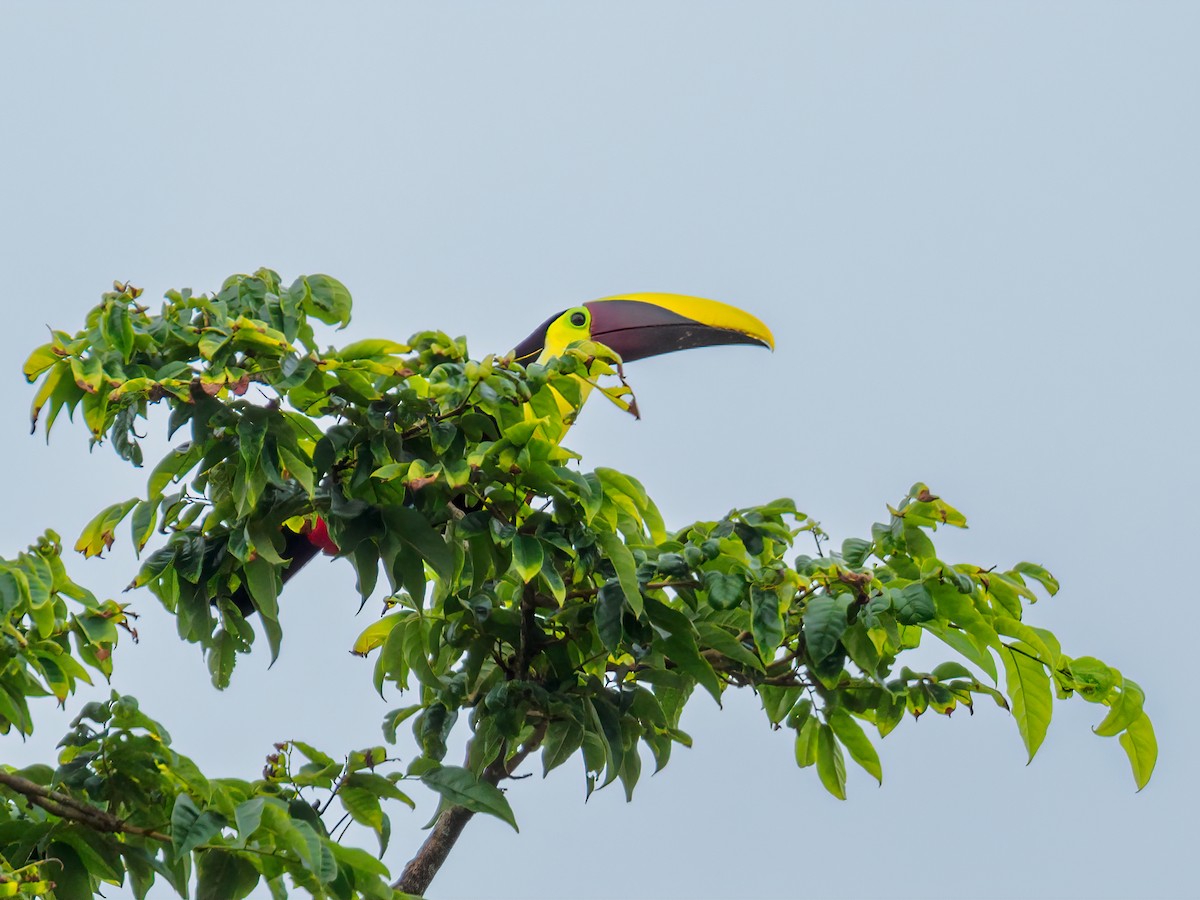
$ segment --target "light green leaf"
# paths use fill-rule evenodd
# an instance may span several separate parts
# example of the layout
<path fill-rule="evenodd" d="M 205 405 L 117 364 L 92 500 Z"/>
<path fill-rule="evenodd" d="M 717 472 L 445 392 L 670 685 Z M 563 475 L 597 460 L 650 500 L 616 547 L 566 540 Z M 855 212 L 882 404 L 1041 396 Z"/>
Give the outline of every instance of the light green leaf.
<path fill-rule="evenodd" d="M 384 816 L 378 796 L 363 787 L 343 786 L 338 792 L 338 796 L 344 808 L 353 820 L 377 832 L 382 829 Z"/>
<path fill-rule="evenodd" d="M 1044 567 L 1028 562 L 1020 562 L 1011 570 L 1038 581 L 1050 596 L 1054 596 L 1059 590 L 1060 586 L 1058 581 Z"/>
<path fill-rule="evenodd" d="M 1150 779 L 1157 760 L 1157 744 L 1151 721 L 1145 713 L 1131 723 L 1125 733 L 1120 736 L 1120 743 L 1125 750 L 1129 759 L 1138 791 L 1144 788 Z"/>
<path fill-rule="evenodd" d="M 1059 663 L 1057 648 L 1053 647 L 1043 640 L 1042 634 L 1037 630 L 1018 620 L 1009 617 L 999 616 L 992 619 L 992 624 L 996 631 L 1000 634 L 1015 638 L 1029 645 L 1050 668 L 1057 668 Z"/>
<path fill-rule="evenodd" d="M 409 611 L 387 615 L 373 623 L 363 630 L 355 641 L 351 651 L 354 655 L 364 656 L 383 644 L 393 629 L 403 620 L 412 615 Z"/>
<path fill-rule="evenodd" d="M 1006 689 L 1012 705 L 1012 712 L 1031 761 L 1043 741 L 1051 718 L 1053 698 L 1049 676 L 1044 666 L 1023 653 L 1005 645 L 1001 654 L 1006 676 Z"/>
<path fill-rule="evenodd" d="M 1104 720 L 1093 731 L 1100 736 L 1114 736 L 1125 730 L 1134 722 L 1143 716 L 1144 694 L 1140 686 L 1130 680 L 1124 680 L 1115 698 L 1110 695 L 1108 702 L 1111 708 Z"/>
<path fill-rule="evenodd" d="M 618 581 L 630 608 L 639 619 L 642 615 L 644 606 L 637 577 L 637 565 L 632 553 L 617 534 L 599 529 L 596 533 L 597 543 L 614 568 Z"/>

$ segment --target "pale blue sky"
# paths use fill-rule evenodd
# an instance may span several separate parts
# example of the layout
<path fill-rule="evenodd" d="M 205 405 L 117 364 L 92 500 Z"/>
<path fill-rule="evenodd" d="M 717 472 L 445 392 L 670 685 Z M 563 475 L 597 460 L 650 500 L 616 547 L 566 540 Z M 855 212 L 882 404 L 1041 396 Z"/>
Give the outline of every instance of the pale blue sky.
<path fill-rule="evenodd" d="M 905 725 L 882 743 L 884 787 L 853 771 L 846 804 L 828 798 L 811 770 L 796 770 L 787 734 L 769 732 L 752 696 L 730 698 L 723 713 L 698 696 L 685 724 L 697 741 L 625 804 L 617 789 L 584 799 L 579 765 L 512 785 L 520 836 L 496 821 L 472 822 L 431 897 L 1182 897 L 1194 894 L 1197 731 L 1189 663 L 1194 651 L 1198 279 L 1200 7 L 1186 3 L 507 3 L 329 5 L 19 4 L 0 5 L 0 261 L 8 320 L 0 339 L 5 461 L 0 552 L 10 556 L 49 525 L 72 537 L 97 508 L 141 491 L 145 478 L 121 467 L 107 447 L 88 456 L 83 429 L 30 439 L 19 363 L 49 323 L 71 329 L 115 277 L 157 294 L 174 285 L 213 290 L 231 271 L 330 272 L 354 291 L 357 312 L 346 340 L 434 327 L 468 335 L 475 353 L 506 350 L 551 312 L 584 300 L 634 289 L 704 294 L 751 309 L 776 330 L 774 356 L 738 347 L 650 360 L 629 368 L 644 416 L 639 423 L 596 403 L 570 437 L 588 466 L 611 465 L 641 477 L 674 525 L 789 494 L 838 538 L 862 533 L 918 479 L 966 511 L 973 529 L 945 539 L 950 556 L 987 565 L 1029 558 L 1051 567 L 1065 587 L 1029 619 L 1058 631 L 1070 655 L 1100 655 L 1146 687 L 1162 750 L 1155 781 L 1136 797 L 1120 747 L 1090 734 L 1099 709 L 1060 703 L 1045 748 L 1027 769 L 1016 727 L 998 709 Z M 143 641 L 118 650 L 116 687 L 135 694 L 209 772 L 253 776 L 273 741 L 296 736 L 334 750 L 374 744 L 385 705 L 369 688 L 369 666 L 344 652 L 361 627 L 348 565 L 322 565 L 289 588 L 281 661 L 244 660 L 224 696 L 211 692 L 202 662 L 149 595 L 135 595 Z M 125 543 L 106 562 L 70 563 L 76 577 L 115 596 L 134 567 Z M 27 744 L 3 738 L 0 759 L 16 764 L 47 756 L 69 717 L 58 714 Z M 396 809 L 390 862 L 397 870 L 419 841 L 431 800 L 414 814 Z"/>

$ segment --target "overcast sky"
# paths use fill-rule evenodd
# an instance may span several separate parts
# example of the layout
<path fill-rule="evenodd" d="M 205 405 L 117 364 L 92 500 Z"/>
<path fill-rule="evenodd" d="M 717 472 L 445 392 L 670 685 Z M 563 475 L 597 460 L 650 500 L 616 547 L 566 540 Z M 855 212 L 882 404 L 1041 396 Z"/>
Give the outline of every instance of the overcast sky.
<path fill-rule="evenodd" d="M 1187 3 L 690 3 L 332 4 L 317 12 L 298 4 L 17 4 L 0 5 L 0 265 L 4 290 L 2 450 L 10 474 L 1 487 L 0 554 L 12 556 L 48 526 L 72 539 L 98 508 L 145 490 L 107 447 L 88 455 L 83 427 L 31 439 L 19 363 L 49 325 L 73 330 L 115 277 L 156 295 L 171 287 L 215 290 L 228 274 L 270 265 L 285 276 L 327 271 L 353 291 L 356 317 L 340 342 L 434 327 L 468 336 L 475 355 L 508 349 L 552 311 L 620 291 L 674 291 L 718 298 L 755 312 L 776 331 L 776 354 L 729 347 L 650 360 L 629 368 L 644 420 L 595 402 L 569 438 L 587 466 L 612 465 L 640 477 L 674 525 L 790 494 L 837 538 L 862 534 L 918 479 L 967 512 L 972 530 L 945 537 L 946 557 L 988 565 L 1034 559 L 1060 576 L 1064 590 L 1027 617 L 1058 632 L 1069 655 L 1099 655 L 1145 687 L 1162 751 L 1153 783 L 1137 796 L 1118 743 L 1089 734 L 1102 710 L 1080 702 L 1057 705 L 1047 744 L 1028 769 L 1015 724 L 997 708 L 905 724 L 882 743 L 883 788 L 855 769 L 843 804 L 793 763 L 790 735 L 770 732 L 753 696 L 730 696 L 723 712 L 700 694 L 683 724 L 697 741 L 625 803 L 618 786 L 585 800 L 581 764 L 511 785 L 520 836 L 496 820 L 473 820 L 431 897 L 1194 897 L 1197 791 L 1194 709 L 1197 263 L 1200 258 L 1199 6 Z M 349 565 L 316 563 L 285 595 L 283 656 L 269 672 L 265 653 L 242 661 L 227 692 L 212 692 L 203 662 L 148 593 L 133 595 L 143 642 L 118 648 L 116 688 L 136 695 L 208 773 L 254 777 L 273 741 L 296 737 L 336 752 L 377 743 L 385 703 L 370 688 L 370 665 L 345 653 L 371 612 L 358 616 Z M 117 594 L 136 566 L 124 537 L 106 561 L 70 560 L 72 574 L 105 596 Z M 0 760 L 17 765 L 49 757 L 69 718 L 47 707 L 34 740 L 0 739 Z M 433 800 L 422 792 L 417 813 L 395 809 L 389 864 L 397 871 L 419 843 Z"/>

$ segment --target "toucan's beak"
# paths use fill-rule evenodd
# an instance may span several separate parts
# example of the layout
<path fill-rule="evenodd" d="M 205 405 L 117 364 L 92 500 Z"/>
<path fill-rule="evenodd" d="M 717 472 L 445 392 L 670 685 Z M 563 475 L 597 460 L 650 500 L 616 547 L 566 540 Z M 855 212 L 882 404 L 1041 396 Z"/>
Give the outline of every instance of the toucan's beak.
<path fill-rule="evenodd" d="M 735 307 L 716 301 L 683 295 L 656 293 L 637 293 L 614 296 L 584 303 L 591 315 L 591 339 L 612 348 L 627 362 L 685 349 L 726 344 L 752 344 L 774 349 L 774 338 L 766 325 L 754 316 Z"/>

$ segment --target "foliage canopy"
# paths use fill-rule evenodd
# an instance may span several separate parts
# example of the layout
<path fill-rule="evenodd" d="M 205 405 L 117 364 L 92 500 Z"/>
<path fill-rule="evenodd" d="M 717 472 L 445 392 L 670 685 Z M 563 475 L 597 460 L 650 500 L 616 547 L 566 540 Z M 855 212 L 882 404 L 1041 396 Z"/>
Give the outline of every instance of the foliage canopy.
<path fill-rule="evenodd" d="M 417 779 L 442 797 L 429 847 L 478 811 L 518 826 L 500 784 L 528 754 L 540 751 L 545 773 L 581 755 L 590 792 L 618 781 L 630 797 L 643 769 L 642 744 L 659 770 L 692 738 L 679 729 L 680 715 L 697 687 L 717 701 L 733 686 L 754 689 L 771 724 L 795 733 L 795 756 L 836 797 L 845 799 L 846 757 L 881 780 L 876 743 L 906 718 L 972 708 L 981 697 L 1010 710 L 1031 759 L 1045 736 L 1054 700 L 1075 696 L 1107 708 L 1095 733 L 1120 738 L 1139 790 L 1149 780 L 1157 750 L 1139 686 L 1096 658 L 1067 656 L 1053 633 L 1025 622 L 1027 606 L 1060 586 L 1044 568 L 1024 561 L 1004 570 L 941 560 L 932 538 L 939 527 L 966 527 L 963 515 L 919 483 L 868 534 L 831 550 L 819 525 L 784 499 L 670 530 L 636 478 L 610 469 L 583 471 L 562 440 L 581 403 L 580 383 L 617 376 L 620 362 L 603 346 L 582 342 L 545 365 L 520 366 L 501 356 L 471 360 L 464 341 L 436 332 L 321 349 L 311 321 L 345 326 L 352 310 L 349 292 L 329 276 L 305 276 L 286 287 L 266 269 L 232 277 L 212 296 L 172 290 L 157 313 L 140 304 L 140 290 L 116 284 L 76 334 L 58 331 L 27 359 L 25 376 L 38 384 L 32 415 L 49 432 L 62 412 L 79 413 L 91 437 L 140 467 L 139 422 L 165 404 L 168 434 L 189 434 L 151 468 L 144 492 L 99 512 L 75 545 L 89 557 L 112 547 L 123 521 L 142 562 L 130 587 L 147 587 L 176 618 L 181 637 L 202 647 L 214 686 L 228 685 L 237 659 L 263 637 L 273 658 L 283 638 L 284 538 L 321 520 L 355 571 L 363 602 L 385 584 L 386 614 L 363 631 L 353 651 L 374 657 L 373 688 L 399 691 L 407 702 L 383 719 L 384 746 L 322 750 L 298 740 L 271 747 L 261 778 L 213 778 L 172 747 L 169 734 L 126 695 L 84 705 L 53 766 L 0 767 L 0 896 L 90 897 L 105 883 L 129 883 L 140 898 L 158 878 L 182 894 L 195 878 L 199 898 L 245 898 L 264 880 L 275 898 L 296 887 L 318 897 L 393 897 L 395 889 L 421 893 L 441 861 L 414 860 L 398 882 L 373 852 L 342 844 L 337 830 L 346 818 L 375 831 L 383 856 L 396 803 L 414 805 L 402 788 Z M 57 536 L 49 533 L 16 559 L 1 561 L 0 730 L 31 733 L 37 697 L 67 698 L 91 673 L 110 676 L 120 627 L 129 628 L 127 604 L 99 600 L 66 576 Z M 908 668 L 905 654 L 933 637 L 947 660 L 925 671 Z M 462 721 L 471 732 L 463 766 L 445 763 L 449 736 Z M 625 404 L 623 383 L 607 392 Z"/>

